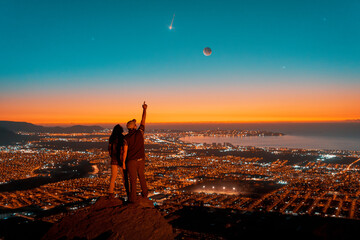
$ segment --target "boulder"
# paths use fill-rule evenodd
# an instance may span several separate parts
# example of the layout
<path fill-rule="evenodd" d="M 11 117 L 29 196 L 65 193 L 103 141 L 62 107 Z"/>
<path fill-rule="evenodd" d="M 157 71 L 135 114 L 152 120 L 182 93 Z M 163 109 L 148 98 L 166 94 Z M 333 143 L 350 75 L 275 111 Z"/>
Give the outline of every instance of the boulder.
<path fill-rule="evenodd" d="M 164 218 L 157 209 L 154 208 L 150 200 L 144 199 L 136 203 L 124 204 L 120 199 L 114 198 L 100 197 L 97 202 L 86 210 L 79 211 L 65 217 L 59 222 L 53 225 L 48 232 L 44 235 L 43 240 L 70 239 L 106 239 L 111 240 L 120 239 L 127 240 L 150 239 L 166 240 L 170 239 L 174 239 L 174 235 L 172 227 Z"/>

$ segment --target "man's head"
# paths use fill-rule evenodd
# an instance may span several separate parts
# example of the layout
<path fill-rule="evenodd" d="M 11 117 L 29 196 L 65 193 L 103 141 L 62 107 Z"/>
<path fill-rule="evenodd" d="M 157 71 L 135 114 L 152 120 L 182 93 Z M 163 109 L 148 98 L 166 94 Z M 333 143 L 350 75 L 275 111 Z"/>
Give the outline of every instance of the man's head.
<path fill-rule="evenodd" d="M 136 119 L 133 119 L 127 122 L 127 127 L 129 130 L 136 129 Z"/>

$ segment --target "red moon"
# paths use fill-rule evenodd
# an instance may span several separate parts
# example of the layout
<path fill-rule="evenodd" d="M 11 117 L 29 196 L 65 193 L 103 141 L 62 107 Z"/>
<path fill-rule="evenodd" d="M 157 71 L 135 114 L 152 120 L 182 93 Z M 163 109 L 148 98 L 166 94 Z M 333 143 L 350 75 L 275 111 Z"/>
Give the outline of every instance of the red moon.
<path fill-rule="evenodd" d="M 206 46 L 203 50 L 203 54 L 206 56 L 210 56 L 212 53 L 212 52 L 211 48 L 207 47 Z"/>

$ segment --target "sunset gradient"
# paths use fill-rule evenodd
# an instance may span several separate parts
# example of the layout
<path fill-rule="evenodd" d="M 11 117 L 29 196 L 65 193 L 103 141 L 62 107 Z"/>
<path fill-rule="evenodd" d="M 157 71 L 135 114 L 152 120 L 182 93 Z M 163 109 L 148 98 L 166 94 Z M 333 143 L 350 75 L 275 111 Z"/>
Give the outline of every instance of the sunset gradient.
<path fill-rule="evenodd" d="M 87 1 L 86 5 L 78 1 L 15 1 L 5 0 L 0 3 L 0 28 L 3 34 L 0 40 L 0 104 L 1 120 L 20 121 L 35 123 L 78 124 L 125 122 L 133 118 L 140 118 L 142 101 L 148 104 L 148 122 L 226 122 L 339 121 L 360 119 L 360 16 L 360 3 L 356 1 L 270 1 L 260 1 L 258 5 L 251 1 L 180 1 L 176 2 L 160 1 L 149 2 L 145 1 Z M 203 47 L 211 47 L 213 53 L 208 58 L 202 54 Z M 176 18 L 170 31 L 169 26 L 175 13 Z"/>
<path fill-rule="evenodd" d="M 195 88 L 178 86 L 155 89 L 146 88 L 146 90 L 117 88 L 111 89 L 73 90 L 66 93 L 53 91 L 24 93 L 19 95 L 8 93 L 1 96 L 0 106 L 3 118 L 18 121 L 25 120 L 34 123 L 101 123 L 124 122 L 134 117 L 140 118 L 141 110 L 141 100 L 145 99 L 149 106 L 148 122 L 223 122 L 286 121 L 337 121 L 355 119 L 360 115 L 358 88 L 335 84 L 330 84 L 325 86 L 310 84 L 306 85 L 282 84 L 275 86 L 271 84 L 266 84 L 259 86 L 248 85 L 216 86 L 207 85 Z"/>

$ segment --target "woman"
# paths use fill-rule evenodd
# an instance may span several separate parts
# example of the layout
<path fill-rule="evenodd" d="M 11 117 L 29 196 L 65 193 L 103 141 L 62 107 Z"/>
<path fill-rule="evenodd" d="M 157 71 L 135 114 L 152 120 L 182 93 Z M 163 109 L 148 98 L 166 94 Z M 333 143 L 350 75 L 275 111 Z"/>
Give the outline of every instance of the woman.
<path fill-rule="evenodd" d="M 123 177 L 123 181 L 125 188 L 127 196 L 128 198 L 129 196 L 129 185 L 127 171 L 125 167 L 126 152 L 124 152 L 124 140 L 123 129 L 118 123 L 113 129 L 112 133 L 109 139 L 109 147 L 108 145 L 109 154 L 111 158 L 111 173 L 109 191 L 109 196 L 110 198 L 115 196 L 114 193 L 115 181 L 118 173 L 118 169 L 121 168 L 122 169 Z"/>

